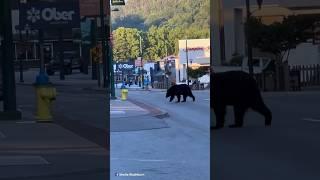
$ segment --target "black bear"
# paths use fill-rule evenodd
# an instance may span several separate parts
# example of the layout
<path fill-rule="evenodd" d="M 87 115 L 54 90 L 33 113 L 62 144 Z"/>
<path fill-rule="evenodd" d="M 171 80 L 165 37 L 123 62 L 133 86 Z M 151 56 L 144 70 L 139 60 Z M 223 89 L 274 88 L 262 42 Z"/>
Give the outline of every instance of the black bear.
<path fill-rule="evenodd" d="M 182 95 L 183 97 L 183 101 L 181 102 L 186 102 L 187 95 L 188 96 L 190 97 L 194 99 L 192 100 L 195 101 L 195 98 L 193 94 L 192 93 L 191 89 L 188 85 L 184 84 L 179 84 L 181 85 L 174 85 L 170 87 L 167 91 L 166 96 L 166 98 L 170 97 L 170 102 L 172 102 L 172 101 L 176 95 L 177 97 L 177 102 L 180 102 L 181 96 Z"/>
<path fill-rule="evenodd" d="M 217 73 L 213 73 L 210 75 L 211 81 L 211 90 L 210 94 L 211 98 L 210 107 L 213 108 L 216 118 L 216 126 L 210 128 L 213 129 L 219 129 L 224 127 L 225 116 L 226 110 L 226 106 L 230 105 L 233 106 L 234 112 L 235 124 L 228 126 L 232 128 L 243 127 L 243 119 L 246 111 L 250 108 L 262 114 L 265 118 L 265 126 L 271 126 L 272 114 L 268 108 L 263 101 L 260 91 L 254 78 L 251 77 L 248 73 L 241 71 L 228 71 L 230 72 Z"/>

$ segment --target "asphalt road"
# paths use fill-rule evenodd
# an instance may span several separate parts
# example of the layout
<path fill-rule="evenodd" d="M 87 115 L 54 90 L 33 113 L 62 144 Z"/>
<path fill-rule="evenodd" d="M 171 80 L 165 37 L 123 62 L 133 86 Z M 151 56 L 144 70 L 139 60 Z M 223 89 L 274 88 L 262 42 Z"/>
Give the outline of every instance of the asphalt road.
<path fill-rule="evenodd" d="M 168 128 L 155 129 L 144 131 L 111 133 L 111 180 L 128 179 L 128 177 L 124 177 L 116 176 L 116 173 L 138 173 L 143 176 L 138 179 L 157 180 L 171 179 L 178 180 L 193 180 L 197 179 L 206 180 L 210 179 L 209 167 L 210 163 L 209 145 L 210 141 L 209 136 L 209 91 L 194 92 L 196 99 L 195 103 L 189 98 L 186 103 L 171 103 L 166 100 L 164 92 L 134 91 L 129 91 L 129 97 L 162 109 L 168 112 L 170 117 L 162 120 L 168 124 Z M 143 118 L 153 118 L 151 117 L 140 117 Z"/>
<path fill-rule="evenodd" d="M 211 155 L 213 159 L 211 170 L 213 179 L 220 180 L 272 180 L 285 180 L 283 179 L 298 180 L 304 179 L 311 180 L 318 180 L 320 176 L 319 166 L 320 158 L 319 154 L 320 150 L 320 114 L 319 110 L 320 92 L 302 92 L 300 93 L 289 93 L 291 94 L 280 93 L 266 94 L 265 99 L 273 114 L 273 124 L 271 128 L 266 128 L 263 126 L 264 120 L 260 115 L 252 112 L 248 113 L 245 120 L 245 127 L 241 129 L 231 129 L 227 128 L 217 131 L 213 131 L 211 141 Z M 233 123 L 233 114 L 231 110 L 227 119 L 228 124 Z"/>

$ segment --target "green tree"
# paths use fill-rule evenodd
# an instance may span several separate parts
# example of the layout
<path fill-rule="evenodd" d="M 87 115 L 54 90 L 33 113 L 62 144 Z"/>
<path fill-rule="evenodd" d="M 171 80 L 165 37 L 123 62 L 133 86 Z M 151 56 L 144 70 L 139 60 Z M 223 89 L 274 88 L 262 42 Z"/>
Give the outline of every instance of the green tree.
<path fill-rule="evenodd" d="M 194 69 L 193 69 L 189 67 L 188 68 L 188 73 L 189 77 L 196 79 L 198 79 L 198 78 L 203 76 L 203 75 L 207 74 L 208 68 L 206 67 L 201 67 Z"/>
<path fill-rule="evenodd" d="M 169 29 L 165 27 L 157 28 L 156 26 L 152 26 L 147 33 L 147 41 L 148 41 L 146 50 L 148 58 L 151 59 L 157 60 L 163 58 L 168 55 L 171 55 L 173 52 L 174 54 L 174 45 L 172 41 L 170 41 L 170 33 Z"/>
<path fill-rule="evenodd" d="M 113 53 L 114 59 L 120 61 L 125 61 L 131 59 L 135 59 L 140 56 L 140 43 L 139 36 L 141 33 L 138 29 L 132 28 L 126 28 L 120 27 L 122 28 L 119 28 L 113 32 L 114 36 Z"/>
<path fill-rule="evenodd" d="M 260 19 L 252 18 L 250 21 L 251 34 L 250 39 L 254 47 L 258 48 L 263 51 L 271 53 L 275 55 L 277 62 L 282 63 L 280 62 L 287 61 L 290 54 L 290 51 L 300 44 L 307 41 L 307 40 L 313 38 L 312 34 L 308 33 L 308 30 L 311 30 L 315 22 L 319 20 L 319 16 L 288 16 L 281 22 L 277 22 L 270 25 L 266 25 L 262 23 Z"/>

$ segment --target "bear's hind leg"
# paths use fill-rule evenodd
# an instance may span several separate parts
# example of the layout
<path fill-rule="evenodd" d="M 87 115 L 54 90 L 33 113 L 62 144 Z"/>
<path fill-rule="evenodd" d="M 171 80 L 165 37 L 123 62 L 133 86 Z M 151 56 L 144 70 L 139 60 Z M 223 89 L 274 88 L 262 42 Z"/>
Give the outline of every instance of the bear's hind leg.
<path fill-rule="evenodd" d="M 239 106 L 234 106 L 234 112 L 235 124 L 228 126 L 231 128 L 239 128 L 243 126 L 243 121 L 246 110 L 246 108 Z"/>
<path fill-rule="evenodd" d="M 268 107 L 262 102 L 258 103 L 256 105 L 252 106 L 252 109 L 263 115 L 265 118 L 265 126 L 271 126 L 272 116 L 272 114 Z"/>
<path fill-rule="evenodd" d="M 183 95 L 183 101 L 181 102 L 186 102 L 187 96 L 188 95 Z"/>
<path fill-rule="evenodd" d="M 191 94 L 190 97 L 194 99 L 192 100 L 195 101 L 195 98 L 193 94 Z"/>

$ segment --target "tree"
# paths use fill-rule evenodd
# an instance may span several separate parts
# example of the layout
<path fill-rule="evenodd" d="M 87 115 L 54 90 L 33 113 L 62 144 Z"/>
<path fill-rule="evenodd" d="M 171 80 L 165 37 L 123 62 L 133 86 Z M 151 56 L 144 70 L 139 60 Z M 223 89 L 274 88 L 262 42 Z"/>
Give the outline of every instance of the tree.
<path fill-rule="evenodd" d="M 195 69 L 191 69 L 193 68 L 188 67 L 188 73 L 189 77 L 196 79 L 197 79 L 202 76 L 206 74 L 207 74 L 207 72 L 208 68 L 206 67 L 200 67 Z"/>
<path fill-rule="evenodd" d="M 320 18 L 317 16 L 304 16 L 289 16 L 285 18 L 282 22 L 276 22 L 270 25 L 266 25 L 262 23 L 259 19 L 255 18 L 251 18 L 249 22 L 250 23 L 251 33 L 250 40 L 253 46 L 260 49 L 262 51 L 271 53 L 275 55 L 277 62 L 281 63 L 287 61 L 291 50 L 295 48 L 300 44 L 307 41 L 309 39 L 313 36 L 307 31 L 312 29 L 315 22 Z"/>
<path fill-rule="evenodd" d="M 159 59 L 166 57 L 167 55 L 171 55 L 175 51 L 173 42 L 171 40 L 170 31 L 168 28 L 164 27 L 159 28 L 155 26 L 152 26 L 147 33 L 147 42 L 148 40 L 147 46 L 147 50 L 146 48 L 148 58 L 156 60 Z"/>
<path fill-rule="evenodd" d="M 140 43 L 139 36 L 141 32 L 134 28 L 125 28 L 121 27 L 114 31 L 114 39 L 113 52 L 114 58 L 115 60 L 124 61 L 131 59 L 135 59 L 140 56 Z"/>

